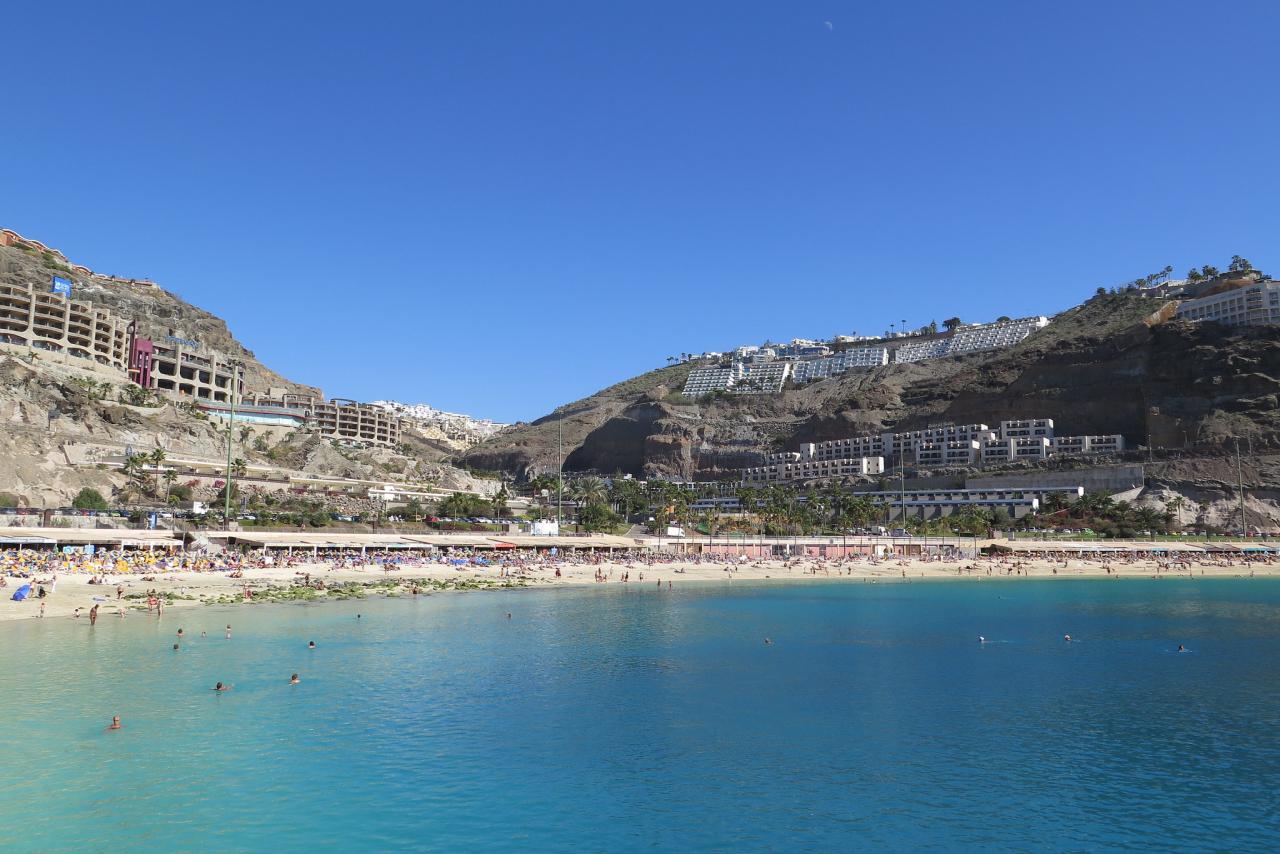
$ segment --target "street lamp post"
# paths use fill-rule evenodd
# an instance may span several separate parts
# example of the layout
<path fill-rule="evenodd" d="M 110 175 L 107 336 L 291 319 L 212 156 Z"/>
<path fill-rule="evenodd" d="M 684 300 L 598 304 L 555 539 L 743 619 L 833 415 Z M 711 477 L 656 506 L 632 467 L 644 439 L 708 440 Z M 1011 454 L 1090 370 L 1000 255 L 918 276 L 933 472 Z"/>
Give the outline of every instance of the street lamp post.
<path fill-rule="evenodd" d="M 562 418 L 557 421 L 558 427 L 558 467 L 557 490 L 557 536 L 560 535 L 560 531 L 562 520 L 563 478 L 563 420 Z"/>
<path fill-rule="evenodd" d="M 230 407 L 227 434 L 227 451 L 226 480 L 224 486 L 224 524 L 227 530 L 230 530 L 230 517 L 232 486 L 233 436 L 235 412 L 235 405 L 238 392 L 238 382 L 241 363 L 237 360 L 233 360 L 229 363 L 231 368 L 230 391 Z"/>

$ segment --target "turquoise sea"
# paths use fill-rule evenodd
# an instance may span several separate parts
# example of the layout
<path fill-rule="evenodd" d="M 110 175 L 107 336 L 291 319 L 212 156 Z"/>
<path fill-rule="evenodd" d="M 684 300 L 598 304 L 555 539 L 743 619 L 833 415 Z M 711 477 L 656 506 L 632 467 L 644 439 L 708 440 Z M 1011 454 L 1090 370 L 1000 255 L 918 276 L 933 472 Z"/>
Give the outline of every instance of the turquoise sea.
<path fill-rule="evenodd" d="M 6 850 L 301 851 L 321 846 L 347 850 L 962 850 L 1093 851 L 1109 849 L 1274 850 L 1280 847 L 1280 581 L 1003 581 L 912 583 L 717 584 L 458 593 L 340 603 L 173 610 L 159 618 L 32 620 L 0 626 L 0 848 Z M 104 732 L 112 713 L 123 716 L 124 730 Z M 179 652 L 171 649 L 179 626 L 187 635 Z M 210 690 L 219 679 L 235 687 L 223 695 Z"/>

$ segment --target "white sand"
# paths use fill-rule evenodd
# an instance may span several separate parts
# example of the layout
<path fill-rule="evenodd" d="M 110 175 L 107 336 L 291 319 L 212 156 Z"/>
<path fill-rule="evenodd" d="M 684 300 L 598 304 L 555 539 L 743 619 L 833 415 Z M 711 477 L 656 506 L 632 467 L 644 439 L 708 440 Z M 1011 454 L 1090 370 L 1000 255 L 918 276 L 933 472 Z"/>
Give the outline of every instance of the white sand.
<path fill-rule="evenodd" d="M 1126 577 L 1147 578 L 1193 575 L 1197 578 L 1280 576 L 1280 564 L 1227 559 L 1211 560 L 1202 555 L 1201 562 L 1173 569 L 1150 560 L 1115 560 L 981 559 L 949 562 L 889 559 L 874 564 L 868 561 L 758 560 L 734 565 L 688 562 L 647 565 L 640 561 L 593 564 L 560 563 L 561 578 L 554 578 L 555 566 L 530 567 L 512 578 L 500 578 L 498 568 L 461 567 L 427 564 L 385 572 L 376 566 L 334 569 L 330 564 L 245 569 L 243 579 L 229 578 L 225 572 L 173 572 L 154 575 L 155 581 L 143 581 L 141 574 L 109 575 L 105 585 L 89 585 L 89 574 L 60 575 L 56 591 L 40 601 L 34 596 L 22 602 L 12 601 L 13 591 L 24 582 L 9 577 L 8 586 L 0 589 L 0 620 L 39 618 L 43 600 L 45 617 L 87 616 L 88 608 L 100 604 L 99 619 L 118 619 L 117 608 L 123 608 L 127 616 L 145 615 L 145 599 L 116 599 L 117 584 L 123 585 L 125 594 L 143 594 L 153 589 L 162 594 L 195 597 L 170 601 L 165 610 L 194 606 L 230 595 L 242 601 L 245 586 L 251 591 L 294 584 L 304 571 L 328 585 L 347 583 L 373 584 L 389 578 L 410 584 L 413 580 L 521 582 L 530 587 L 553 585 L 618 585 L 624 573 L 629 574 L 629 584 L 655 586 L 669 581 L 675 586 L 690 582 L 757 580 L 807 581 L 889 581 L 908 579 L 956 579 L 973 582 L 1004 578 L 1019 580 L 1034 578 Z M 607 577 L 604 583 L 594 581 L 597 569 Z"/>

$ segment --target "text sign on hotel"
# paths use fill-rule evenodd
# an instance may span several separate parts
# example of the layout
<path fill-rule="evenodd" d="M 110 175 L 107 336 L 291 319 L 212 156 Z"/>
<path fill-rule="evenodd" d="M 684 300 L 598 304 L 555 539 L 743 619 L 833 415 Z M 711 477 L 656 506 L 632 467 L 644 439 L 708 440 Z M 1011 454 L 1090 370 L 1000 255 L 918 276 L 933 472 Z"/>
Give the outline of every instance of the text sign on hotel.
<path fill-rule="evenodd" d="M 71 280 L 62 277 L 52 276 L 51 292 L 57 294 L 61 295 L 68 299 L 70 298 L 72 286 Z"/>

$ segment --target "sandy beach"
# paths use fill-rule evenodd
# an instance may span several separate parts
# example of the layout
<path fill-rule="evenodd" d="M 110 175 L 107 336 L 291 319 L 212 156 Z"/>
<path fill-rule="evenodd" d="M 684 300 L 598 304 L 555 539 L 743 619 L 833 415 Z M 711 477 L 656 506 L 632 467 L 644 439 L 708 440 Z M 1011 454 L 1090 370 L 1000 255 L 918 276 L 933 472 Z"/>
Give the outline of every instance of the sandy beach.
<path fill-rule="evenodd" d="M 642 559 L 595 563 L 560 562 L 507 568 L 425 563 L 386 569 L 379 565 L 345 566 L 323 563 L 243 569 L 243 577 L 231 577 L 228 572 L 188 571 L 106 575 L 104 584 L 91 584 L 89 573 L 60 575 L 55 589 L 42 600 L 33 595 L 25 601 L 12 601 L 13 592 L 25 581 L 8 577 L 8 586 L 0 589 L 0 621 L 40 617 L 42 601 L 44 618 L 87 616 L 90 608 L 97 603 L 101 619 L 148 615 L 147 595 L 151 590 L 164 599 L 165 610 L 215 603 L 219 604 L 306 600 L 322 601 L 340 590 L 343 596 L 410 593 L 417 585 L 423 594 L 442 590 L 508 587 L 651 585 L 676 586 L 692 582 L 777 581 L 787 582 L 836 581 L 889 583 L 915 579 L 970 581 L 1094 578 L 1099 577 L 1153 579 L 1172 577 L 1216 578 L 1280 576 L 1280 563 L 1221 559 L 1172 565 L 1151 560 L 980 559 L 955 561 L 899 559 L 877 561 L 759 560 L 738 563 L 683 561 L 649 563 Z"/>

